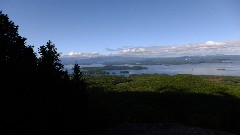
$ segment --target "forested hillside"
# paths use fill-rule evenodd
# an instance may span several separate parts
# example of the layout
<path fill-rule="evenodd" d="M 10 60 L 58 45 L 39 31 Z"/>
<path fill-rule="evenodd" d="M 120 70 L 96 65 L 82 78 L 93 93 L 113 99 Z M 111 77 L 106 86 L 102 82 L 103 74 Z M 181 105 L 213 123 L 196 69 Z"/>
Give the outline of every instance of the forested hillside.
<path fill-rule="evenodd" d="M 218 130 L 236 133 L 240 132 L 239 122 L 240 118 L 240 88 L 239 77 L 206 76 L 180 75 L 171 76 L 167 75 L 134 75 L 129 77 L 109 76 L 103 76 L 91 77 L 87 79 L 90 88 L 89 95 L 90 103 L 89 101 L 89 106 L 91 106 L 89 116 L 97 126 L 107 127 L 111 125 L 116 125 L 126 123 L 180 123 L 192 126 Z M 198 132 L 195 134 L 202 134 L 202 132 Z M 96 116 L 95 112 L 98 112 Z"/>

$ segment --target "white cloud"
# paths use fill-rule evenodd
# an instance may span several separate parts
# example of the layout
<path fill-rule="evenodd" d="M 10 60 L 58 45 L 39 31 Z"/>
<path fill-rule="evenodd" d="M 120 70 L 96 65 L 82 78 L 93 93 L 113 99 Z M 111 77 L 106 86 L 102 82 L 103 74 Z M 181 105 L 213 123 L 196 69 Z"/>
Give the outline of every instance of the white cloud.
<path fill-rule="evenodd" d="M 212 41 L 208 41 L 206 42 L 202 45 L 211 46 L 218 46 L 225 45 L 227 43 L 221 42 L 216 42 Z"/>
<path fill-rule="evenodd" d="M 126 49 L 122 49 L 120 52 L 120 53 L 129 54 L 127 53 L 132 53 L 137 54 L 146 52 L 147 51 L 143 48 L 124 48 Z"/>
<path fill-rule="evenodd" d="M 126 55 L 130 55 L 134 56 L 135 55 L 154 56 L 186 56 L 203 55 L 207 55 L 222 54 L 231 55 L 240 54 L 240 42 L 221 42 L 211 41 L 207 41 L 202 43 L 188 44 L 184 45 L 168 46 L 157 46 L 143 47 L 139 47 L 123 48 L 117 49 L 119 54 Z"/>
<path fill-rule="evenodd" d="M 101 55 L 97 52 L 88 53 L 74 52 L 70 52 L 68 55 L 72 57 L 97 57 Z"/>
<path fill-rule="evenodd" d="M 240 55 L 240 41 L 230 42 L 223 42 L 209 41 L 205 41 L 207 42 L 199 43 L 181 45 L 163 46 L 159 46 L 139 47 L 128 47 L 126 46 L 122 48 L 113 49 L 109 48 L 105 48 L 111 55 L 107 55 L 107 54 L 103 55 L 96 52 L 89 53 L 71 52 L 70 51 L 69 56 L 88 57 L 108 56 L 112 56 L 113 51 L 114 53 L 113 55 L 132 56 L 142 56 L 159 57 L 163 57 L 182 56 L 186 56 L 207 55 L 221 54 L 230 55 Z"/>

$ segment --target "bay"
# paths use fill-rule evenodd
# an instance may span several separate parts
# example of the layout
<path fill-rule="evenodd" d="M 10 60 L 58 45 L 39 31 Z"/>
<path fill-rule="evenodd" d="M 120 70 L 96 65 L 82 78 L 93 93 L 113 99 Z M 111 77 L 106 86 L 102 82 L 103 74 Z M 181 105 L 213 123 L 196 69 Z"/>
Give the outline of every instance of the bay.
<path fill-rule="evenodd" d="M 135 70 L 126 70 L 130 72 L 128 73 L 120 73 L 120 70 L 108 70 L 106 71 L 113 75 L 119 75 L 128 76 L 134 74 L 166 74 L 170 75 L 183 74 L 202 75 L 209 75 L 228 76 L 240 76 L 240 62 L 238 61 L 234 61 L 230 63 L 211 63 L 191 64 L 171 65 L 137 65 L 140 66 L 146 67 L 149 69 Z M 80 65 L 80 67 L 102 67 L 105 65 L 101 64 L 92 64 L 88 65 Z M 74 65 L 65 65 L 65 68 L 69 71 L 67 72 L 71 73 L 71 67 Z M 124 64 L 126 65 L 116 65 L 119 66 L 137 66 L 135 65 L 130 65 Z"/>

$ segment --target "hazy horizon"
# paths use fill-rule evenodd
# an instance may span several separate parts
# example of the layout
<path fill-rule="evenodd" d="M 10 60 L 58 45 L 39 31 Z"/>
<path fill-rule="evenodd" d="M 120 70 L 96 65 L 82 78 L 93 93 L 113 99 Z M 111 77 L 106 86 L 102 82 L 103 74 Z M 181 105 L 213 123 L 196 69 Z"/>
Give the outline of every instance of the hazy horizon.
<path fill-rule="evenodd" d="M 87 53 L 79 52 L 71 52 L 63 56 L 84 57 L 89 57 L 110 56 L 130 56 L 139 57 L 137 56 L 146 57 L 171 57 L 192 56 L 197 56 L 218 55 L 240 55 L 240 41 L 222 42 L 206 41 L 208 42 L 200 43 L 194 43 L 183 45 L 179 45 L 159 46 L 150 46 L 146 47 L 142 46 L 138 47 L 124 47 L 115 49 L 107 48 L 107 50 L 111 53 L 103 54 L 96 52 Z"/>

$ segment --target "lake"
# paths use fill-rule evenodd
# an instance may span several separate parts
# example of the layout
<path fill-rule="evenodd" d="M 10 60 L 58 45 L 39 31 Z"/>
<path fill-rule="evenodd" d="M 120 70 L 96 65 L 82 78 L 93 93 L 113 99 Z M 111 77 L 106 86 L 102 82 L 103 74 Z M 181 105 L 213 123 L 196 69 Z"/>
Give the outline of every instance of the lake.
<path fill-rule="evenodd" d="M 112 74 L 128 76 L 132 74 L 166 74 L 170 75 L 183 74 L 203 75 L 210 75 L 229 76 L 240 76 L 240 63 L 239 61 L 235 61 L 231 63 L 210 63 L 192 64 L 172 65 L 138 65 L 141 66 L 146 67 L 149 69 L 137 70 L 126 70 L 130 72 L 128 73 L 120 73 L 120 70 L 106 70 L 111 74 Z M 102 67 L 105 65 L 101 64 L 93 64 L 89 65 L 80 65 L 80 67 Z M 72 71 L 70 70 L 73 65 L 65 65 L 65 69 L 66 67 L 70 74 Z M 135 66 L 133 65 L 123 65 L 126 66 Z"/>

